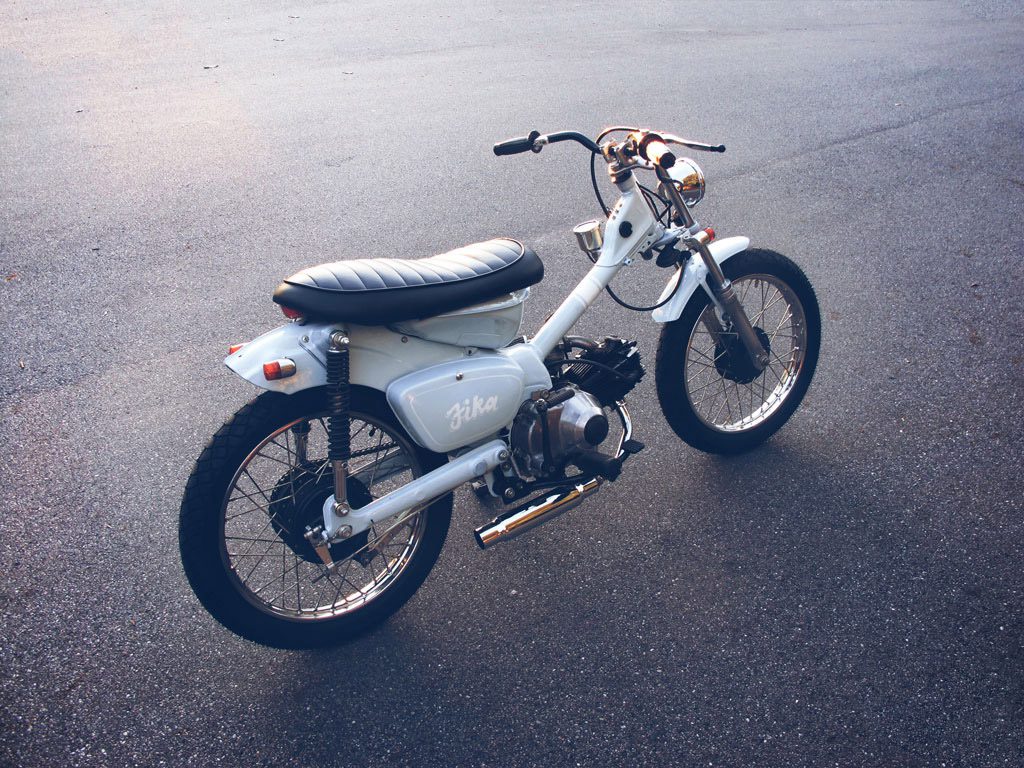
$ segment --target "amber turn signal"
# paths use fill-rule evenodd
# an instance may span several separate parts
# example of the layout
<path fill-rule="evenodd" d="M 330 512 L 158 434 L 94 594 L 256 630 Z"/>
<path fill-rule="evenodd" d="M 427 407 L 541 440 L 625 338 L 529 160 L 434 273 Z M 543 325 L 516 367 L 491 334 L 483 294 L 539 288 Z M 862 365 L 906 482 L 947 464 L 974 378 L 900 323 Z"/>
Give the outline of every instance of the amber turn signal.
<path fill-rule="evenodd" d="M 281 379 L 289 377 L 296 373 L 296 364 L 290 359 L 286 358 L 264 363 L 263 370 L 265 378 L 269 381 Z"/>

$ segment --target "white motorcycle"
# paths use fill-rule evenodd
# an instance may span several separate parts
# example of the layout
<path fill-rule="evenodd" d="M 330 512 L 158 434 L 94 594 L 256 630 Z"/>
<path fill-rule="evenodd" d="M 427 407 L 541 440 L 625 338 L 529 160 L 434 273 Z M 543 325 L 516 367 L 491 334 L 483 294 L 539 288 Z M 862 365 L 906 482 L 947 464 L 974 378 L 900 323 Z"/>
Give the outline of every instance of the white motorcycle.
<path fill-rule="evenodd" d="M 628 309 L 649 311 L 662 327 L 654 373 L 661 407 L 672 429 L 693 448 L 715 453 L 736 453 L 758 445 L 778 430 L 798 407 L 812 379 L 819 351 L 820 313 L 812 287 L 800 268 L 779 253 L 749 249 L 747 237 L 720 238 L 694 221 L 691 210 L 704 196 L 704 175 L 693 160 L 674 156 L 669 144 L 718 153 L 726 148 L 633 128 L 609 128 L 594 141 L 577 132 L 536 133 L 495 145 L 495 155 L 538 152 L 551 143 L 574 141 L 591 151 L 591 180 L 607 219 L 579 224 L 574 233 L 593 267 L 533 337 L 518 336 L 526 298 L 545 270 L 537 254 L 514 239 L 493 239 L 420 260 L 364 259 L 320 265 L 297 272 L 277 288 L 273 296 L 291 322 L 228 351 L 227 368 L 264 390 L 218 430 L 198 459 L 183 496 L 179 535 L 184 570 L 200 602 L 226 627 L 257 642 L 284 647 L 308 647 L 346 640 L 386 619 L 403 605 L 423 582 L 438 557 L 450 524 L 454 488 L 472 482 L 478 494 L 514 506 L 474 531 L 479 546 L 488 549 L 572 508 L 618 477 L 625 462 L 642 450 L 623 400 L 644 375 L 636 342 L 613 337 L 597 341 L 567 334 L 604 290 Z M 658 301 L 652 307 L 634 307 L 616 296 L 610 285 L 620 269 L 648 259 L 672 272 Z M 621 196 L 609 212 L 600 196 L 595 167 L 600 158 Z M 658 183 L 652 188 L 639 184 L 638 173 L 650 172 Z"/>

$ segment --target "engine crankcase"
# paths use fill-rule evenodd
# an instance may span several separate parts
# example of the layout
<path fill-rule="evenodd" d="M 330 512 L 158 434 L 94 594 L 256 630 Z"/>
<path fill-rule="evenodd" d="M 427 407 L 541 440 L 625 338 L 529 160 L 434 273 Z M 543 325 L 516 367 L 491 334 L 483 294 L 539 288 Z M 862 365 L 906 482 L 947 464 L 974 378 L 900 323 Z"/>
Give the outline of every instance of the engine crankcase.
<path fill-rule="evenodd" d="M 539 411 L 530 403 L 525 406 L 515 421 L 512 432 L 512 445 L 517 457 L 532 474 L 546 474 L 564 465 L 567 460 L 580 451 L 592 449 L 604 441 L 609 432 L 609 424 L 600 403 L 591 393 L 577 390 L 572 397 L 558 405 Z"/>

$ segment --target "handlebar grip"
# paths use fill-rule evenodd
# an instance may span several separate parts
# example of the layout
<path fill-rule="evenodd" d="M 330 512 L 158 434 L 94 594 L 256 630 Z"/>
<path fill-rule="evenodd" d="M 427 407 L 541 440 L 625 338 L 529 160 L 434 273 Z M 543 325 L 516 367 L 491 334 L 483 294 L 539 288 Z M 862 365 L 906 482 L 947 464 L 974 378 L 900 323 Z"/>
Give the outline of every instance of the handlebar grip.
<path fill-rule="evenodd" d="M 641 155 L 663 169 L 667 170 L 674 166 L 676 158 L 667 145 L 658 138 L 651 138 L 642 142 L 640 146 L 640 151 Z"/>
<path fill-rule="evenodd" d="M 531 131 L 527 137 L 519 137 L 496 143 L 493 148 L 493 152 L 497 156 L 511 155 L 529 151 L 532 151 L 535 141 L 541 134 L 537 131 Z"/>

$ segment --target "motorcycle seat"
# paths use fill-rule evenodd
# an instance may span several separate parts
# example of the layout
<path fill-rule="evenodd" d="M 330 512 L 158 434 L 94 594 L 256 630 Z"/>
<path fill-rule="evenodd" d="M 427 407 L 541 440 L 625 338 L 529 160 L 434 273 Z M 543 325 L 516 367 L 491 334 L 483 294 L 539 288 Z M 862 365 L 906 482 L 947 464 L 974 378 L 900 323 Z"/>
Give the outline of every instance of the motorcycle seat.
<path fill-rule="evenodd" d="M 304 317 L 331 322 L 349 322 L 361 325 L 380 325 L 435 316 L 495 298 L 538 283 L 543 277 L 543 264 L 534 251 L 511 238 L 498 238 L 465 246 L 439 255 L 421 259 L 357 259 L 324 264 L 305 269 L 289 277 L 277 287 L 273 295 L 274 302 L 301 313 Z"/>

